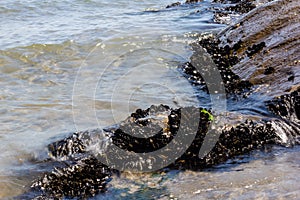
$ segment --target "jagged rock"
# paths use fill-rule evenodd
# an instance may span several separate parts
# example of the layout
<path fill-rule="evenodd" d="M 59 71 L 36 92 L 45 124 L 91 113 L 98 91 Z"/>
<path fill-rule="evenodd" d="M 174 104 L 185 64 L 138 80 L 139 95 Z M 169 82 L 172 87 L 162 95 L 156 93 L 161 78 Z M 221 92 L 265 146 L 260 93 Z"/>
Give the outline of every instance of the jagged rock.
<path fill-rule="evenodd" d="M 249 89 L 252 85 L 260 85 L 258 92 L 266 94 L 271 98 L 295 91 L 300 87 L 300 47 L 299 43 L 300 39 L 299 24 L 300 19 L 298 14 L 300 10 L 300 5 L 297 1 L 281 0 L 266 4 L 250 12 L 235 24 L 227 28 L 216 36 L 205 37 L 201 39 L 199 43 L 209 53 L 219 69 L 226 87 L 227 92 L 235 92 L 243 88 Z M 195 69 L 187 64 L 183 67 L 189 76 Z M 190 79 L 200 83 L 203 80 L 196 80 L 195 77 Z"/>
<path fill-rule="evenodd" d="M 99 129 L 88 131 L 74 133 L 68 137 L 62 140 L 53 143 L 48 146 L 51 158 L 58 161 L 62 162 L 64 166 L 55 167 L 52 172 L 46 174 L 41 178 L 32 184 L 32 192 L 39 192 L 41 199 L 43 196 L 56 198 L 67 197 L 67 198 L 74 197 L 85 198 L 105 191 L 106 184 L 109 182 L 110 178 L 113 173 L 118 173 L 118 171 L 110 168 L 100 162 L 98 158 L 99 150 L 103 150 L 103 154 L 109 154 L 110 145 L 115 145 L 122 149 L 133 152 L 138 153 L 153 151 L 161 148 L 169 143 L 177 133 L 183 118 L 188 117 L 185 115 L 181 115 L 181 109 L 172 109 L 167 106 L 161 105 L 159 106 L 152 106 L 145 110 L 139 109 L 129 117 L 119 124 L 109 127 L 104 130 Z M 202 138 L 204 137 L 211 120 L 211 114 L 202 108 L 189 108 L 189 117 L 195 115 L 199 115 L 200 121 L 196 121 L 199 126 L 198 131 Z M 154 131 L 154 137 L 142 138 L 134 137 L 141 134 L 145 131 L 145 126 L 147 131 Z M 111 155 L 117 157 L 117 159 L 125 162 L 129 162 L 127 157 L 124 157 L 115 150 Z M 186 130 L 186 133 L 189 134 L 190 126 L 181 124 L 181 129 Z M 92 148 L 95 143 L 98 148 Z M 169 152 L 174 154 L 176 152 Z"/>
<path fill-rule="evenodd" d="M 273 97 L 292 92 L 296 90 L 300 87 L 300 31 L 299 26 L 300 19 L 299 15 L 300 11 L 300 4 L 298 1 L 286 0 L 277 0 L 261 6 L 250 12 L 231 26 L 227 28 L 218 35 L 220 42 L 219 47 L 223 48 L 227 47 L 232 48 L 236 45 L 239 44 L 235 52 L 240 61 L 232 66 L 232 71 L 244 80 L 248 81 L 254 85 L 260 85 L 260 92 L 269 96 Z"/>
<path fill-rule="evenodd" d="M 81 159 L 71 165 L 67 166 L 63 168 L 56 168 L 49 174 L 45 174 L 43 178 L 33 183 L 31 187 L 37 190 L 39 189 L 45 192 L 40 197 L 46 196 L 46 199 L 53 197 L 54 198 L 63 198 L 61 197 L 69 198 L 76 197 L 80 199 L 93 196 L 106 190 L 106 185 L 109 181 L 112 173 L 111 169 L 104 165 L 96 158 L 91 156 L 86 158 Z"/>
<path fill-rule="evenodd" d="M 256 121 L 247 120 L 243 123 L 234 125 L 230 128 L 224 127 L 218 141 L 214 147 L 205 157 L 201 158 L 197 155 L 202 145 L 212 119 L 209 113 L 201 108 L 190 108 L 189 115 L 200 115 L 197 133 L 194 140 L 182 156 L 181 156 L 173 163 L 166 167 L 170 169 L 187 169 L 198 170 L 215 165 L 235 156 L 243 154 L 267 144 L 293 145 L 300 142 L 298 137 L 300 120 L 299 109 L 300 103 L 300 91 L 296 91 L 292 93 L 274 99 L 265 103 L 272 113 L 276 114 L 276 118 L 268 118 Z M 99 130 L 93 130 L 73 134 L 67 138 L 49 145 L 49 149 L 53 159 L 61 160 L 65 160 L 66 167 L 55 168 L 50 174 L 46 174 L 32 185 L 35 191 L 39 189 L 43 196 L 56 197 L 85 197 L 92 196 L 105 191 L 105 187 L 110 179 L 111 175 L 118 172 L 102 164 L 96 156 L 96 152 L 91 151 L 90 145 L 96 143 L 92 138 L 96 135 L 103 135 L 104 132 Z M 180 126 L 180 122 L 182 119 L 180 109 L 172 109 L 167 106 L 162 105 L 158 106 L 153 106 L 145 110 L 139 109 L 128 118 L 118 125 L 105 129 L 109 134 L 98 138 L 98 143 L 105 142 L 109 148 L 109 143 L 113 144 L 128 151 L 139 153 L 153 151 L 162 147 L 170 142 L 176 134 Z M 142 132 L 142 128 L 147 127 L 151 130 L 155 130 L 159 132 L 154 136 L 146 139 L 134 137 Z M 153 116 L 160 116 L 164 114 L 163 118 L 168 120 L 164 122 Z M 124 162 L 128 162 L 127 158 L 118 157 L 118 152 L 113 152 L 120 160 L 124 159 Z M 180 127 L 188 132 L 190 126 Z M 101 148 L 105 154 L 105 148 Z M 127 130 L 131 130 L 129 135 Z M 160 127 L 159 131 L 156 127 Z"/>
<path fill-rule="evenodd" d="M 228 44 L 224 47 L 219 47 L 220 41 L 213 35 L 208 36 L 204 36 L 200 38 L 199 45 L 203 47 L 210 56 L 213 61 L 216 65 L 218 69 L 222 79 L 225 86 L 226 92 L 229 94 L 245 94 L 245 91 L 250 89 L 253 85 L 248 81 L 242 80 L 239 76 L 232 72 L 231 67 L 239 62 L 239 58 L 236 55 L 236 51 L 239 47 L 239 43 L 230 48 Z M 205 85 L 205 82 L 201 75 L 191 63 L 186 63 L 185 65 L 181 66 L 181 68 L 185 75 L 193 84 L 198 85 Z M 204 88 L 202 89 L 207 90 L 206 86 Z"/>
<path fill-rule="evenodd" d="M 217 3 L 222 3 L 222 6 L 215 6 L 213 7 L 214 15 L 214 22 L 220 23 L 223 24 L 229 24 L 231 23 L 233 19 L 235 19 L 242 14 L 246 13 L 256 8 L 259 3 L 260 2 L 258 2 L 254 0 L 231 0 L 233 1 L 227 0 L 215 0 L 212 2 Z"/>

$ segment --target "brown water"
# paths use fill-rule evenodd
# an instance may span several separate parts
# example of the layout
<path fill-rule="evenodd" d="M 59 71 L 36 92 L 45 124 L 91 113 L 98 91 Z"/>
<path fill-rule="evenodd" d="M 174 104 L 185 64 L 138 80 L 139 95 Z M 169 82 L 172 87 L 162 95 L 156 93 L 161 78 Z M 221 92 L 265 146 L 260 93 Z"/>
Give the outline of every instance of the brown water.
<path fill-rule="evenodd" d="M 99 127 L 104 127 L 124 119 L 137 108 L 146 108 L 153 104 L 164 104 L 174 107 L 200 104 L 196 94 L 188 82 L 176 69 L 177 65 L 188 60 L 192 53 L 188 44 L 193 41 L 195 32 L 217 30 L 222 26 L 211 23 L 212 13 L 206 10 L 211 1 L 205 1 L 194 7 L 183 7 L 166 11 L 157 11 L 173 1 L 114 1 L 61 1 L 9 0 L 0 3 L 0 122 L 0 198 L 9 199 L 23 192 L 33 179 L 32 175 L 38 173 L 36 168 L 27 161 L 47 154 L 45 146 L 56 139 L 64 137 L 71 132 Z M 171 199 L 172 195 L 177 198 L 196 199 L 208 197 L 214 199 L 233 197 L 256 198 L 258 194 L 280 197 L 287 192 L 293 197 L 300 194 L 296 182 L 300 180 L 297 171 L 299 167 L 299 148 L 291 150 L 277 149 L 277 155 L 272 152 L 244 163 L 227 169 L 222 167 L 203 172 L 172 172 L 162 176 L 148 175 L 129 178 L 114 179 L 108 194 L 96 198 L 141 198 Z M 276 184 L 286 185 L 285 189 L 279 189 L 274 192 Z M 269 177 L 265 180 L 267 170 Z M 149 184 L 142 181 L 149 180 Z"/>

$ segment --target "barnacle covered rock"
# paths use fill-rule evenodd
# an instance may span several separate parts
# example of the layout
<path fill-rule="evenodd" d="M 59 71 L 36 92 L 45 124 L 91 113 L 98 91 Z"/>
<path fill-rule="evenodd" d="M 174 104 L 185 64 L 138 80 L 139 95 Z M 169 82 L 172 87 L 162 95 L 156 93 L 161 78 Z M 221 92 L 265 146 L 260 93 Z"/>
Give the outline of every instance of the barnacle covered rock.
<path fill-rule="evenodd" d="M 99 162 L 99 160 L 91 156 L 79 160 L 73 163 L 71 163 L 63 168 L 56 168 L 50 173 L 45 175 L 39 180 L 33 183 L 31 187 L 35 190 L 42 190 L 41 197 L 45 196 L 47 200 L 47 198 L 60 198 L 64 197 L 69 198 L 75 197 L 82 198 L 90 197 L 102 192 L 105 192 L 106 188 L 106 184 L 110 181 L 110 179 L 112 172 L 108 167 Z"/>

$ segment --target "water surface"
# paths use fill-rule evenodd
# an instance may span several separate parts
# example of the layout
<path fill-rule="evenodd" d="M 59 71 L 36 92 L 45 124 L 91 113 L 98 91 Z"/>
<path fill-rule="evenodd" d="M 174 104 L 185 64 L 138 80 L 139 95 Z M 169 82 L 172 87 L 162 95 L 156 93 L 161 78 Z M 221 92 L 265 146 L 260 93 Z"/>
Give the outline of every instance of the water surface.
<path fill-rule="evenodd" d="M 187 80 L 176 69 L 177 65 L 189 60 L 192 52 L 188 44 L 195 39 L 195 33 L 220 30 L 223 26 L 212 22 L 212 12 L 206 9 L 211 5 L 211 1 L 204 1 L 198 4 L 169 9 L 164 9 L 172 0 L 161 1 L 157 0 L 150 1 L 138 0 L 131 1 L 119 0 L 115 1 L 101 0 L 63 0 L 59 1 L 37 0 L 9 0 L 0 2 L 0 98 L 0 198 L 9 199 L 23 192 L 24 186 L 28 186 L 32 180 L 31 174 L 37 170 L 27 161 L 46 152 L 45 145 L 74 131 L 108 126 L 125 118 L 137 108 L 146 108 L 153 104 L 166 104 L 174 108 L 184 106 L 201 104 Z M 252 177 L 253 171 L 226 171 L 226 177 L 230 177 L 235 184 L 223 187 L 225 175 L 221 168 L 203 173 L 175 172 L 169 174 L 170 178 L 160 184 L 161 188 L 142 186 L 131 192 L 132 182 L 126 178 L 121 178 L 112 183 L 116 189 L 111 189 L 109 195 L 98 198 L 120 198 L 127 196 L 134 198 L 170 198 L 170 194 L 180 198 L 194 198 L 193 193 L 202 198 L 210 194 L 212 199 L 227 196 L 217 196 L 218 190 L 221 195 L 227 191 L 235 197 L 242 193 L 246 193 L 246 197 L 254 198 L 256 194 L 245 189 L 236 183 L 247 184 L 238 177 Z M 287 152 L 278 150 L 282 160 L 271 160 L 278 170 L 270 170 L 270 177 L 275 176 L 283 170 L 290 176 L 281 176 L 281 184 L 290 184 L 289 177 L 298 177 L 295 168 L 299 167 L 299 160 L 288 161 L 293 157 L 298 155 L 298 151 Z M 272 167 L 263 165 L 264 157 L 236 167 L 251 168 L 255 162 L 259 163 L 256 170 L 266 170 Z M 271 194 L 274 188 L 274 181 L 261 182 L 262 186 L 260 191 Z M 208 182 L 216 187 L 213 192 L 204 185 Z M 264 173 L 258 173 L 258 180 L 263 179 Z M 183 195 L 183 188 L 189 188 L 187 195 Z M 121 183 L 126 188 L 122 190 L 116 185 Z M 158 177 L 150 177 L 151 182 L 155 182 Z"/>

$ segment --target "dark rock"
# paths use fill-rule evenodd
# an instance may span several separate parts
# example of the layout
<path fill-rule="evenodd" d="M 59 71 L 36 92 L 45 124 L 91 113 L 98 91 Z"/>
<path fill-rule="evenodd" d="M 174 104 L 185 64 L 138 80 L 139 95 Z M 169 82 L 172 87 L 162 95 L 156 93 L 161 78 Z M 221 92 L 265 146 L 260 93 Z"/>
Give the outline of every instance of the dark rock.
<path fill-rule="evenodd" d="M 227 94 L 239 94 L 243 93 L 251 88 L 252 84 L 247 81 L 243 81 L 239 76 L 232 72 L 231 67 L 239 62 L 239 58 L 235 54 L 237 49 L 239 49 L 241 45 L 241 41 L 237 43 L 231 47 L 227 45 L 223 47 L 219 47 L 220 42 L 221 41 L 212 35 L 210 36 L 204 36 L 200 38 L 199 45 L 203 47 L 211 57 L 218 69 L 220 73 L 224 83 Z M 205 81 L 201 75 L 191 63 L 187 63 L 181 67 L 181 68 L 187 78 L 195 85 L 199 84 L 201 85 L 205 85 Z M 206 87 L 202 88 L 207 91 Z"/>
<path fill-rule="evenodd" d="M 107 184 L 110 180 L 111 175 L 119 171 L 112 169 L 101 163 L 95 156 L 94 153 L 88 150 L 90 145 L 95 143 L 95 137 L 104 133 L 99 130 L 88 131 L 75 133 L 64 139 L 49 145 L 49 149 L 52 159 L 62 161 L 64 166 L 54 168 L 52 172 L 46 174 L 41 178 L 32 184 L 32 191 L 38 193 L 42 196 L 54 198 L 69 198 L 73 197 L 84 198 L 92 196 L 104 192 Z M 150 152 L 161 148 L 170 142 L 176 134 L 180 126 L 181 119 L 187 116 L 181 116 L 181 109 L 172 109 L 167 106 L 161 105 L 159 106 L 152 106 L 145 110 L 139 109 L 120 124 L 106 129 L 109 134 L 104 136 L 111 140 L 113 144 L 128 151 L 132 151 L 137 153 Z M 211 118 L 209 112 L 205 111 L 201 108 L 191 108 L 189 114 L 191 115 L 200 115 L 199 127 L 198 131 L 203 138 L 208 128 Z M 156 122 L 162 124 L 161 119 L 151 119 L 147 124 L 141 123 L 145 118 L 157 115 L 162 116 L 160 115 L 165 114 L 166 121 L 164 127 L 160 127 Z M 139 132 L 146 131 L 141 129 L 147 125 L 149 131 L 154 131 L 154 137 L 144 138 L 133 137 Z M 189 130 L 189 126 L 180 128 Z M 126 162 L 126 158 L 118 157 Z M 118 151 L 113 153 L 118 156 Z M 106 140 L 109 146 L 109 140 Z M 100 144 L 102 140 L 98 140 Z M 137 125 L 136 128 L 133 124 Z"/>
<path fill-rule="evenodd" d="M 180 2 L 176 2 L 174 3 L 173 3 L 169 5 L 166 6 L 166 8 L 171 8 L 176 7 L 182 5 Z M 185 4 L 191 4 L 201 2 L 204 0 L 186 0 Z"/>
<path fill-rule="evenodd" d="M 291 94 L 282 96 L 266 102 L 267 107 L 277 118 L 262 119 L 257 121 L 247 120 L 243 123 L 235 125 L 230 128 L 224 127 L 218 141 L 212 150 L 204 158 L 199 158 L 198 154 L 210 125 L 211 118 L 209 113 L 201 108 L 191 108 L 189 112 L 191 116 L 200 114 L 198 129 L 195 139 L 183 155 L 166 168 L 173 169 L 183 169 L 200 170 L 220 163 L 235 156 L 244 154 L 254 149 L 262 147 L 267 144 L 277 144 L 292 145 L 300 142 L 298 136 L 300 129 L 300 90 Z M 118 172 L 105 166 L 96 158 L 91 154 L 86 151 L 72 151 L 76 156 L 73 155 L 69 149 L 87 149 L 88 146 L 83 146 L 82 144 L 88 145 L 87 138 L 93 138 L 91 134 L 100 134 L 100 131 L 90 132 L 83 132 L 75 133 L 66 139 L 64 139 L 49 146 L 52 155 L 56 155 L 58 159 L 64 158 L 65 167 L 56 168 L 50 173 L 46 174 L 32 185 L 33 190 L 42 191 L 41 195 L 58 198 L 63 197 L 89 197 L 105 191 L 105 187 L 110 179 L 111 175 Z M 167 106 L 159 105 L 161 106 L 153 106 L 145 110 L 140 109 L 118 126 L 114 128 L 108 128 L 106 131 L 113 133 L 106 136 L 111 138 L 113 143 L 123 149 L 136 152 L 149 152 L 160 148 L 169 143 L 176 134 L 180 125 L 182 119 L 180 109 L 172 109 Z M 150 125 L 150 129 L 157 129 L 150 124 L 155 124 L 155 120 L 151 121 L 147 124 L 140 124 L 139 119 L 144 120 L 144 116 L 153 116 L 168 111 L 167 120 L 165 128 L 160 129 L 158 134 L 151 138 L 136 138 L 133 136 L 142 129 L 132 128 L 131 119 L 140 126 L 146 126 Z M 129 135 L 123 131 L 129 128 L 132 132 Z M 286 136 L 282 136 L 282 130 L 285 131 Z M 189 129 L 189 127 L 180 127 L 183 129 Z M 124 160 L 125 163 L 127 158 L 119 158 Z M 76 142 L 79 140 L 84 140 L 81 142 Z"/>
<path fill-rule="evenodd" d="M 256 0 L 235 0 L 231 1 L 227 0 L 215 0 L 212 2 L 218 3 L 222 3 L 221 5 L 213 7 L 214 13 L 214 22 L 216 22 L 222 24 L 230 24 L 232 20 L 236 18 L 236 15 L 240 15 L 246 13 L 247 13 L 255 8 L 256 8 L 255 1 Z"/>
<path fill-rule="evenodd" d="M 201 2 L 204 0 L 186 0 L 186 2 L 184 3 L 188 4 Z"/>
<path fill-rule="evenodd" d="M 247 13 L 257 7 L 256 6 L 253 2 L 255 1 L 244 0 L 240 0 L 242 1 L 232 2 L 236 4 L 235 5 L 226 7 L 225 10 L 230 11 L 236 12 L 239 13 Z"/>
<path fill-rule="evenodd" d="M 266 104 L 269 110 L 274 114 L 290 121 L 295 121 L 300 120 L 300 90 L 299 90 L 291 93 L 292 94 L 283 95 L 274 99 L 270 101 L 267 101 Z"/>
<path fill-rule="evenodd" d="M 76 197 L 80 199 L 89 197 L 94 196 L 99 193 L 105 192 L 106 188 L 106 184 L 110 181 L 110 179 L 112 172 L 108 167 L 100 163 L 98 159 L 92 157 L 88 157 L 77 161 L 76 160 L 75 164 L 67 166 L 63 168 L 58 168 L 54 169 L 51 173 L 45 174 L 43 178 L 36 182 L 31 186 L 33 190 L 37 190 L 42 192 L 41 197 L 46 197 L 46 199 L 53 198 L 71 198 Z"/>
<path fill-rule="evenodd" d="M 166 6 L 166 8 L 170 8 L 180 6 L 182 4 L 179 2 L 175 2 L 177 3 L 173 3 L 171 4 Z"/>

